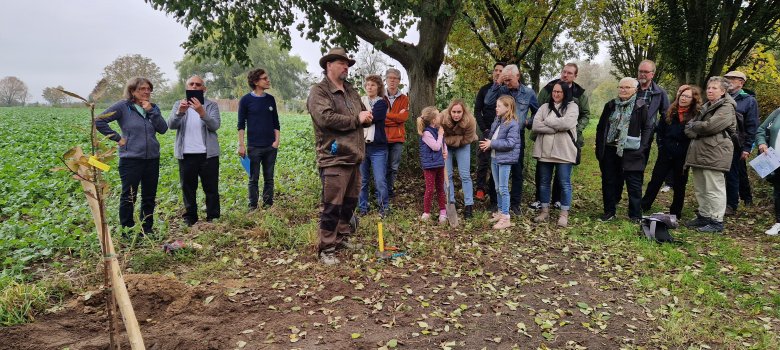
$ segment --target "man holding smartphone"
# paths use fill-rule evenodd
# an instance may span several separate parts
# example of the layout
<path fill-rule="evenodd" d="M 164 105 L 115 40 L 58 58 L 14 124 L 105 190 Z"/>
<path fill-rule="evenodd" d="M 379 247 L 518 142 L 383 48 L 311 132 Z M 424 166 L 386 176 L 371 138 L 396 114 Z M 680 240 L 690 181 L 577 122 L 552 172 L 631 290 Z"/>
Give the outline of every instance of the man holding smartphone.
<path fill-rule="evenodd" d="M 174 147 L 174 154 L 179 163 L 179 173 L 185 211 L 183 218 L 188 226 L 195 224 L 198 220 L 196 193 L 198 186 L 198 178 L 200 178 L 206 198 L 206 220 L 211 221 L 220 217 L 220 208 L 218 186 L 220 149 L 216 132 L 221 122 L 220 113 L 217 103 L 204 98 L 202 104 L 198 97 L 207 90 L 203 80 L 197 75 L 189 78 L 186 82 L 187 95 L 192 97 L 176 102 L 168 122 L 169 128 L 177 131 Z"/>

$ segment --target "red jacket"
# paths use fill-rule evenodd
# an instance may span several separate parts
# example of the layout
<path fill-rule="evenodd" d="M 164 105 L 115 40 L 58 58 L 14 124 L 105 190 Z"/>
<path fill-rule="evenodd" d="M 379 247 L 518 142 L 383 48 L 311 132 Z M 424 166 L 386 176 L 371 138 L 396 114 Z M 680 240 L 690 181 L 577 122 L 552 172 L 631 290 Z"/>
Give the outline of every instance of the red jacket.
<path fill-rule="evenodd" d="M 405 142 L 405 123 L 409 116 L 409 100 L 406 94 L 401 94 L 394 102 L 387 114 L 385 122 L 385 131 L 388 143 Z M 404 110 L 402 114 L 400 110 Z"/>

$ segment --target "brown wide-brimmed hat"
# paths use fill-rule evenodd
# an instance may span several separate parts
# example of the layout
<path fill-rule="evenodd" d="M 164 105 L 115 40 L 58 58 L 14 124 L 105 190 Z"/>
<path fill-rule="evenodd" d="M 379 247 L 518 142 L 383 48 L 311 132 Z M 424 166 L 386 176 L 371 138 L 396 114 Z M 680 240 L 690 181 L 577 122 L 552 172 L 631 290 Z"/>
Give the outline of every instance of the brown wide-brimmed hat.
<path fill-rule="evenodd" d="M 337 60 L 347 60 L 349 68 L 354 65 L 356 61 L 349 56 L 344 48 L 339 47 L 335 47 L 330 49 L 328 53 L 319 60 L 319 64 L 324 70 L 326 67 L 326 63 L 331 62 Z"/>

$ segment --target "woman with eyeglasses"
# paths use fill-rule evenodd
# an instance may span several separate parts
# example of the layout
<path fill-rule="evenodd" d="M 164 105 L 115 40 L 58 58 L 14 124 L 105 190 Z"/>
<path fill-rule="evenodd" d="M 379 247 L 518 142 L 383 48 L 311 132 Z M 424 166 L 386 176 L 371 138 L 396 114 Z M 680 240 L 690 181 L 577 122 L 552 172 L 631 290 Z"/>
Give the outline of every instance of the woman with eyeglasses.
<path fill-rule="evenodd" d="M 723 230 L 723 219 L 726 208 L 726 186 L 724 173 L 729 171 L 733 157 L 734 144 L 731 136 L 736 134 L 736 103 L 728 92 L 730 85 L 729 81 L 723 77 L 715 76 L 708 79 L 706 91 L 707 102 L 703 105 L 699 114 L 686 124 L 685 133 L 691 140 L 687 154 L 685 166 L 692 168 L 695 195 L 698 203 L 697 217 L 686 224 L 690 227 L 696 228 L 701 232 L 719 233 Z"/>
<path fill-rule="evenodd" d="M 124 100 L 117 102 L 102 113 L 108 117 L 95 119 L 96 130 L 118 144 L 119 163 L 118 170 L 122 186 L 119 207 L 119 215 L 124 237 L 128 237 L 127 229 L 135 226 L 134 207 L 140 184 L 141 194 L 141 203 L 139 218 L 142 222 L 142 235 L 151 234 L 154 221 L 153 216 L 159 175 L 160 157 L 160 146 L 155 134 L 163 134 L 168 130 L 168 126 L 157 105 L 150 102 L 153 85 L 149 79 L 135 76 L 128 81 L 124 90 Z M 114 131 L 108 124 L 116 120 L 121 130 L 121 134 Z"/>
<path fill-rule="evenodd" d="M 648 114 L 648 107 L 643 99 L 638 99 L 636 94 L 639 81 L 630 77 L 626 77 L 620 80 L 618 90 L 618 97 L 606 103 L 597 126 L 596 141 L 596 154 L 601 172 L 604 209 L 600 221 L 610 221 L 616 217 L 616 206 L 622 195 L 624 181 L 628 190 L 628 216 L 631 221 L 640 221 L 642 216 L 641 205 L 643 178 L 646 161 L 643 154 L 650 145 L 654 120 Z"/>
<path fill-rule="evenodd" d="M 701 106 L 701 91 L 697 86 L 683 85 L 678 89 L 677 95 L 666 114 L 665 119 L 661 120 L 656 127 L 656 132 L 658 144 L 658 153 L 651 178 L 642 200 L 642 211 L 649 211 L 655 199 L 667 176 L 671 174 L 674 194 L 669 213 L 677 216 L 678 220 L 681 216 L 685 194 L 685 189 L 688 179 L 688 171 L 685 167 L 685 160 L 690 140 L 684 133 L 685 126 L 691 119 L 697 115 Z"/>

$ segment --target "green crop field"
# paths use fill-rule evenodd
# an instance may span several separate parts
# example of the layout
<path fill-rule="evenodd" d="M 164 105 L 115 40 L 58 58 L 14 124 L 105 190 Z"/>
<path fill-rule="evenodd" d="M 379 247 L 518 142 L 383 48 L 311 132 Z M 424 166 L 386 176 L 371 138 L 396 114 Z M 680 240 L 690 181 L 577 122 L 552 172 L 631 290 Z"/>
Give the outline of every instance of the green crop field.
<path fill-rule="evenodd" d="M 87 149 L 89 137 L 89 111 L 85 109 L 57 108 L 0 108 L 0 131 L 2 162 L 0 171 L 0 258 L 2 268 L 0 287 L 13 280 L 26 280 L 35 276 L 37 269 L 47 269 L 52 262 L 55 268 L 63 256 L 81 257 L 96 256 L 98 245 L 93 223 L 80 184 L 63 171 L 54 172 L 50 169 L 63 166 L 59 157 L 72 146 L 79 145 Z M 279 206 L 294 208 L 293 214 L 310 216 L 316 208 L 312 194 L 317 194 L 319 182 L 317 178 L 310 117 L 301 115 L 283 115 L 282 120 L 283 130 L 278 163 L 276 167 L 276 189 Z M 236 113 L 223 113 L 219 137 L 222 150 L 220 169 L 220 189 L 223 218 L 230 220 L 246 213 L 247 176 L 240 164 L 236 152 Z M 149 237 L 153 241 L 160 241 L 168 237 L 172 227 L 180 224 L 181 202 L 177 162 L 173 155 L 174 130 L 158 136 L 161 144 L 161 167 L 157 198 L 156 219 L 156 237 Z M 111 228 L 119 224 L 116 213 L 120 184 L 115 159 L 109 164 L 113 168 L 105 174 L 112 191 L 107 203 Z M 294 246 L 308 243 L 305 239 L 292 237 L 289 242 L 279 242 L 285 245 Z M 204 204 L 202 192 L 199 191 L 199 204 Z M 294 202 L 286 200 L 291 198 L 301 199 Z M 115 123 L 111 126 L 119 130 Z"/>

